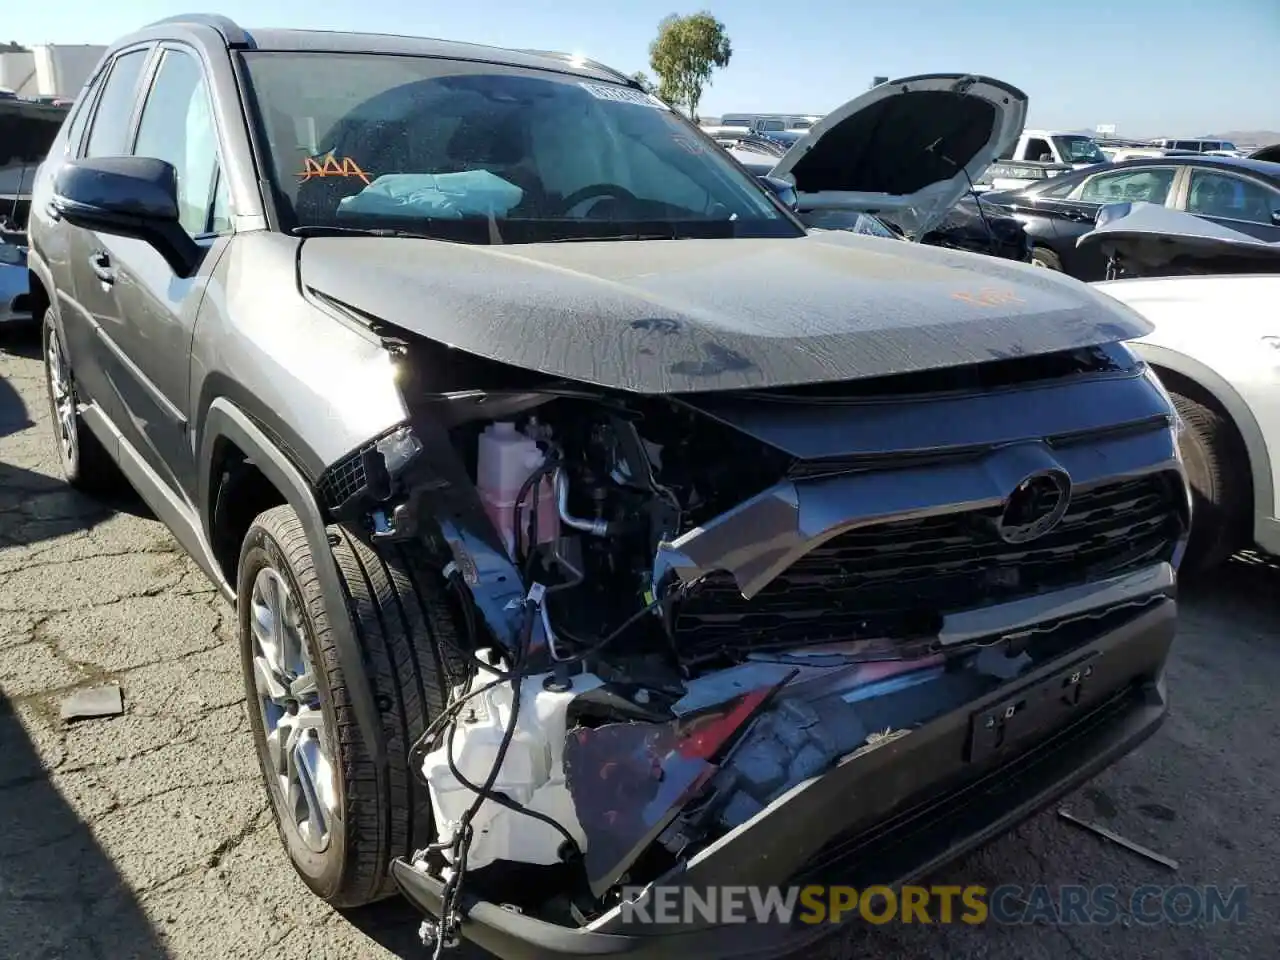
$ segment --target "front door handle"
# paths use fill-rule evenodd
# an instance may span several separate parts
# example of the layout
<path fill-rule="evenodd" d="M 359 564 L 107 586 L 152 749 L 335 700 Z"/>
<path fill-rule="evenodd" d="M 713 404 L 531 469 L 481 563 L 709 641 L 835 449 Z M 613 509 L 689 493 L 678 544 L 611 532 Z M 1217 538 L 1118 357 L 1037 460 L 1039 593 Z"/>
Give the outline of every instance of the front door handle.
<path fill-rule="evenodd" d="M 96 251 L 89 256 L 90 267 L 97 278 L 106 286 L 113 285 L 116 280 L 116 270 L 111 264 L 110 256 L 104 251 Z"/>

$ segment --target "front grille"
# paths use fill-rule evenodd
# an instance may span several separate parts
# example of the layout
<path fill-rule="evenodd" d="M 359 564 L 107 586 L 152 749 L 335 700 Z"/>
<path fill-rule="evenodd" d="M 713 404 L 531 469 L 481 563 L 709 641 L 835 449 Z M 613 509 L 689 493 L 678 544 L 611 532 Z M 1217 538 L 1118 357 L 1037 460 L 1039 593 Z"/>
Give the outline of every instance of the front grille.
<path fill-rule="evenodd" d="M 748 602 L 726 572 L 712 574 L 675 610 L 675 636 L 683 654 L 694 659 L 727 650 L 747 650 L 887 636 L 920 636 L 936 630 L 941 616 L 1129 572 L 1162 560 L 1171 560 L 1182 531 L 1177 482 L 1172 475 L 1156 474 L 1076 490 L 1068 513 L 1051 533 L 1026 545 L 1010 545 L 996 538 L 990 527 L 1001 511 L 999 507 L 882 524 L 845 533 L 802 557 Z"/>

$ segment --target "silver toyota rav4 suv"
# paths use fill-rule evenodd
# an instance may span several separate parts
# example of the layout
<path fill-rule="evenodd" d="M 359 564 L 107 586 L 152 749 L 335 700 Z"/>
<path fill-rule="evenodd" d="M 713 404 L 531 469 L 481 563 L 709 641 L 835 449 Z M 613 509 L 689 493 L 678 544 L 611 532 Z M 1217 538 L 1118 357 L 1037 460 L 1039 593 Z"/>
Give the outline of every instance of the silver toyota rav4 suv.
<path fill-rule="evenodd" d="M 89 82 L 37 176 L 30 227 L 30 294 L 42 322 L 52 419 L 68 481 L 87 492 L 127 479 L 236 609 L 251 730 L 284 848 L 309 888 L 335 906 L 362 904 L 400 889 L 429 919 L 423 933 L 440 951 L 466 936 L 508 960 L 614 954 L 715 957 L 792 951 L 821 929 L 769 921 L 735 926 L 684 909 L 676 923 L 653 922 L 652 900 L 723 885 L 898 884 L 1001 833 L 1132 749 L 1159 726 L 1190 505 L 1168 395 L 1122 343 L 1150 329 L 1127 307 L 1070 279 L 1018 263 L 848 232 L 808 230 L 807 212 L 856 202 L 893 204 L 998 155 L 1026 111 L 1022 93 L 988 78 L 944 75 L 895 81 L 891 96 L 817 125 L 784 190 L 761 183 L 688 121 L 611 69 L 571 57 L 410 38 L 241 28 L 218 16 L 189 16 L 152 25 L 114 44 Z M 858 149 L 882 134 L 897 142 L 895 165 Z"/>

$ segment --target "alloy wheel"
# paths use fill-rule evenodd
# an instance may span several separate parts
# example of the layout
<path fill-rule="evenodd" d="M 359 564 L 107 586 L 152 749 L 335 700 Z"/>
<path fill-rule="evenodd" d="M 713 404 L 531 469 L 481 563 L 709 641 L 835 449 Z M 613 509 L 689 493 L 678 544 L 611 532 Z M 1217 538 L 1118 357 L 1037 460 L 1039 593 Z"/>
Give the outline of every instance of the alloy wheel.
<path fill-rule="evenodd" d="M 60 451 L 68 464 L 75 464 L 78 451 L 75 393 L 67 363 L 56 331 L 50 329 L 47 334 L 46 363 L 50 400 Z"/>
<path fill-rule="evenodd" d="M 288 584 L 277 570 L 267 565 L 256 576 L 252 590 L 250 616 L 255 687 L 264 730 L 270 771 L 277 779 L 281 821 L 313 853 L 323 853 L 329 846 L 337 801 L 331 737 L 323 719 L 315 670 L 307 644 L 301 608 Z"/>

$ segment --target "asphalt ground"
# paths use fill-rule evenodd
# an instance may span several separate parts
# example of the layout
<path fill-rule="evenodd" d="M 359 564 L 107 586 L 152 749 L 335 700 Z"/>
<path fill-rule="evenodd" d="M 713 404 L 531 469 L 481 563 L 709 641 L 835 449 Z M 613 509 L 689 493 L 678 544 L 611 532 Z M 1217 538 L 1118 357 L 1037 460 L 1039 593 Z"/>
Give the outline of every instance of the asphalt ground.
<path fill-rule="evenodd" d="M 319 903 L 297 880 L 279 847 L 259 779 L 247 724 L 231 612 L 159 523 L 134 499 L 103 505 L 71 492 L 60 480 L 46 406 L 38 345 L 29 336 L 0 330 L 0 958 L 229 960 L 242 957 L 377 958 L 425 956 L 415 937 L 419 918 L 398 899 L 342 915 Z M 1276 761 L 1280 716 L 1280 565 L 1255 559 L 1235 561 L 1213 581 L 1186 592 L 1169 679 L 1173 712 L 1157 736 L 1064 802 L 1073 812 L 1179 862 L 1176 872 L 1046 813 L 936 877 L 935 883 L 1018 886 L 1024 904 L 1042 903 L 1036 885 L 1114 886 L 1121 902 L 1144 885 L 1243 888 L 1244 915 L 1227 921 L 1157 922 L 1123 914 L 1111 923 L 860 924 L 804 955 L 822 957 L 1163 958 L 1277 957 L 1280 953 L 1280 912 L 1275 865 L 1280 855 L 1280 773 Z M 123 715 L 67 725 L 58 716 L 66 695 L 107 681 L 119 682 L 126 698 Z"/>

